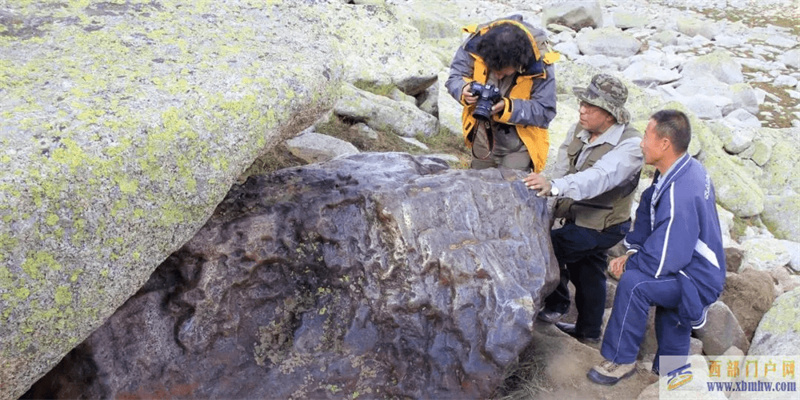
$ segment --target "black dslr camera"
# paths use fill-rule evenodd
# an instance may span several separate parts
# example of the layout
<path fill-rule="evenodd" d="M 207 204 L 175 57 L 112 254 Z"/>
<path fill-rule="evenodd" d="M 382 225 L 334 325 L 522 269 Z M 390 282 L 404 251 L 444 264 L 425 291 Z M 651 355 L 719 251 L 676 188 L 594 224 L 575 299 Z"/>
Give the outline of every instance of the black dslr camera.
<path fill-rule="evenodd" d="M 491 118 L 491 112 L 492 106 L 500 100 L 502 96 L 498 87 L 490 84 L 482 85 L 478 82 L 472 82 L 470 88 L 471 95 L 479 96 L 476 105 L 476 107 L 472 115 L 477 118 L 487 120 Z"/>

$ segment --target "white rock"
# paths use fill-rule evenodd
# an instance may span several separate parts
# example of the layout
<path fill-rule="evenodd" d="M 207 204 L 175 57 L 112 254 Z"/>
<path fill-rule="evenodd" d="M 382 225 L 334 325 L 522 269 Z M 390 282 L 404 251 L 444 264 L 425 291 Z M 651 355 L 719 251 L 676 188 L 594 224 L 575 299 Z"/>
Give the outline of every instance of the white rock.
<path fill-rule="evenodd" d="M 786 247 L 790 255 L 789 267 L 796 272 L 800 272 L 800 243 L 786 240 L 781 240 L 782 244 Z"/>
<path fill-rule="evenodd" d="M 684 105 L 688 108 L 700 118 L 703 119 L 718 119 L 722 117 L 721 107 L 716 104 L 716 97 L 702 94 L 698 94 L 693 96 L 688 96 L 684 98 Z"/>
<path fill-rule="evenodd" d="M 648 86 L 652 84 L 660 85 L 678 80 L 682 76 L 677 71 L 665 69 L 654 63 L 649 61 L 642 61 L 638 62 L 634 62 L 622 72 L 624 76 L 639 86 Z"/>
<path fill-rule="evenodd" d="M 552 23 L 555 23 L 566 26 L 578 31 L 585 27 L 599 27 L 603 25 L 602 10 L 598 1 L 594 0 L 576 0 L 551 0 L 543 5 L 542 20 L 542 26 L 547 26 Z"/>
<path fill-rule="evenodd" d="M 429 150 L 429 147 L 423 143 L 418 140 L 414 138 L 400 137 L 401 139 L 407 143 L 411 144 L 425 150 Z"/>
<path fill-rule="evenodd" d="M 571 60 L 575 60 L 581 57 L 580 51 L 577 45 L 574 41 L 565 42 L 559 43 L 553 46 L 553 50 L 554 50 L 560 53 L 564 56 Z"/>
<path fill-rule="evenodd" d="M 774 35 L 767 38 L 766 43 L 772 46 L 781 47 L 779 48 L 787 49 L 795 47 L 798 43 L 797 41 L 787 37 L 783 36 Z"/>
<path fill-rule="evenodd" d="M 789 264 L 791 260 L 791 255 L 782 240 L 771 238 L 755 238 L 742 241 L 741 247 L 744 252 L 744 256 L 742 262 L 742 266 L 748 265 L 758 270 L 763 270 L 768 271 L 777 268 L 783 267 Z"/>
<path fill-rule="evenodd" d="M 715 38 L 716 45 L 723 47 L 730 48 L 738 48 L 742 46 L 747 41 L 743 37 L 739 36 L 734 36 L 726 34 L 719 34 Z"/>
<path fill-rule="evenodd" d="M 761 123 L 757 117 L 743 109 L 738 109 L 725 116 L 724 121 L 732 127 L 754 127 L 756 128 L 761 127 Z"/>
<path fill-rule="evenodd" d="M 718 205 L 716 207 L 719 219 L 722 235 L 724 248 L 739 247 L 739 244 L 734 241 L 731 236 L 731 231 L 733 227 L 733 222 L 734 214 Z"/>
<path fill-rule="evenodd" d="M 617 28 L 603 28 L 585 32 L 581 30 L 576 39 L 582 54 L 589 55 L 599 54 L 617 57 L 630 57 L 638 53 L 642 46 L 642 43 L 631 35 L 624 32 Z"/>
<path fill-rule="evenodd" d="M 702 20 L 704 21 L 694 18 L 678 18 L 677 23 L 678 30 L 685 35 L 692 37 L 701 36 L 708 40 L 713 39 L 719 34 L 721 30 L 720 25 L 712 21 Z"/>
<path fill-rule="evenodd" d="M 582 64 L 586 64 L 598 69 L 603 70 L 609 69 L 609 67 L 615 67 L 616 70 L 616 65 L 612 59 L 607 56 L 599 54 L 594 55 L 586 56 L 577 59 L 577 63 Z"/>
<path fill-rule="evenodd" d="M 673 31 L 668 30 L 664 30 L 652 35 L 651 39 L 663 45 L 676 45 L 678 42 L 678 33 Z"/>
<path fill-rule="evenodd" d="M 799 81 L 795 78 L 791 76 L 783 75 L 778 75 L 773 82 L 774 85 L 778 87 L 792 87 L 797 85 Z"/>
<path fill-rule="evenodd" d="M 786 66 L 791 67 L 796 69 L 800 69 L 800 49 L 793 49 L 784 53 L 779 57 L 779 61 L 785 64 Z"/>
<path fill-rule="evenodd" d="M 695 75 L 710 74 L 717 78 L 721 82 L 730 84 L 743 82 L 743 75 L 741 71 L 741 67 L 731 56 L 729 52 L 718 50 L 712 53 L 689 60 L 683 67 L 682 73 L 684 76 L 691 77 Z"/>
<path fill-rule="evenodd" d="M 327 161 L 339 156 L 359 153 L 358 149 L 350 143 L 334 137 L 306 130 L 294 138 L 287 140 L 285 144 L 292 154 L 310 163 L 322 162 Z"/>

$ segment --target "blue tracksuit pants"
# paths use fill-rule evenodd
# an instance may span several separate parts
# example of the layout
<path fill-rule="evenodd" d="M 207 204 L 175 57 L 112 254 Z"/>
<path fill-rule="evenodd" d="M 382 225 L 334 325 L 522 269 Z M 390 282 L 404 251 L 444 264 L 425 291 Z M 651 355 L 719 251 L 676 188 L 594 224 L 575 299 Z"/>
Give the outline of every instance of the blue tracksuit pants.
<path fill-rule="evenodd" d="M 657 279 L 638 270 L 632 269 L 624 272 L 618 285 L 611 315 L 606 328 L 601 349 L 601 353 L 604 358 L 619 364 L 635 363 L 645 332 L 650 306 L 656 306 L 655 327 L 658 344 L 658 349 L 654 363 L 654 370 L 658 371 L 659 355 L 670 355 L 683 356 L 688 355 L 690 344 L 691 326 L 680 324 L 677 309 L 681 296 L 680 287 L 676 276 L 667 276 Z"/>

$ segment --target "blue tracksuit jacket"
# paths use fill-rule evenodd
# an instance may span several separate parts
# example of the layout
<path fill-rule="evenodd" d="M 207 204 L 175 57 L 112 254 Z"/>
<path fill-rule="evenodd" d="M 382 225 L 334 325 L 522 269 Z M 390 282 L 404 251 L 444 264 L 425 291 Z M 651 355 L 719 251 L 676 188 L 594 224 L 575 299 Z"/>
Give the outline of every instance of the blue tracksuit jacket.
<path fill-rule="evenodd" d="M 626 269 L 637 269 L 656 278 L 674 275 L 680 280 L 682 300 L 678 310 L 681 322 L 694 328 L 703 327 L 708 306 L 717 300 L 723 288 L 726 270 L 721 231 L 715 201 L 715 192 L 709 176 L 702 164 L 686 154 L 677 161 L 664 178 L 657 171 L 651 186 L 643 192 L 632 231 L 627 234 L 625 241 L 628 248 L 637 251 L 627 259 Z"/>

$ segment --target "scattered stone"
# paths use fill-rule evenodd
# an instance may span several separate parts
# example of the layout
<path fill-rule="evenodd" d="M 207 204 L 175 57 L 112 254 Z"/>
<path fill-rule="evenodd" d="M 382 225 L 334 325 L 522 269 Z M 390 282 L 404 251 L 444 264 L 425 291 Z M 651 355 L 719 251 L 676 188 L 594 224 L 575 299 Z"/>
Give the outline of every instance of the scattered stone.
<path fill-rule="evenodd" d="M 583 28 L 589 27 L 594 28 L 603 26 L 602 10 L 599 1 L 593 0 L 579 0 L 575 1 L 567 0 L 551 0 L 543 5 L 542 22 L 542 26 L 547 26 L 551 24 L 557 24 L 565 26 L 575 31 L 579 31 Z"/>
<path fill-rule="evenodd" d="M 707 312 L 707 323 L 701 328 L 693 331 L 696 336 L 703 342 L 703 350 L 706 355 L 722 355 L 726 350 L 732 346 L 736 346 L 745 351 L 749 348 L 749 343 L 736 317 L 727 305 L 721 301 L 717 301 L 710 306 Z"/>
<path fill-rule="evenodd" d="M 642 43 L 631 35 L 617 28 L 609 27 L 585 31 L 581 31 L 576 38 L 578 46 L 582 54 L 587 55 L 604 55 L 612 57 L 630 57 L 638 53 L 642 47 Z"/>
<path fill-rule="evenodd" d="M 678 18 L 676 22 L 677 22 L 678 31 L 689 37 L 694 37 L 699 35 L 708 40 L 712 40 L 720 33 L 721 29 L 717 23 L 710 21 L 693 18 Z"/>
<path fill-rule="evenodd" d="M 746 110 L 741 108 L 733 111 L 724 117 L 724 121 L 733 127 L 746 128 L 748 127 L 753 128 L 759 128 L 762 126 L 760 121 L 757 117 L 750 113 Z"/>
<path fill-rule="evenodd" d="M 401 137 L 400 138 L 407 143 L 411 144 L 424 150 L 429 150 L 429 147 L 415 138 L 411 138 Z"/>
<path fill-rule="evenodd" d="M 339 156 L 359 153 L 358 149 L 350 143 L 334 137 L 307 130 L 294 138 L 287 140 L 285 143 L 290 152 L 297 157 L 309 163 L 316 163 L 330 160 Z"/>
<path fill-rule="evenodd" d="M 644 16 L 636 14 L 625 12 L 616 12 L 612 14 L 612 19 L 615 26 L 623 30 L 634 28 L 639 28 L 644 27 L 647 23 L 648 19 Z"/>
<path fill-rule="evenodd" d="M 636 84 L 645 87 L 653 85 L 659 85 L 676 81 L 682 76 L 676 71 L 663 68 L 653 62 L 645 61 L 638 62 L 634 62 L 622 72 L 624 76 Z"/>

